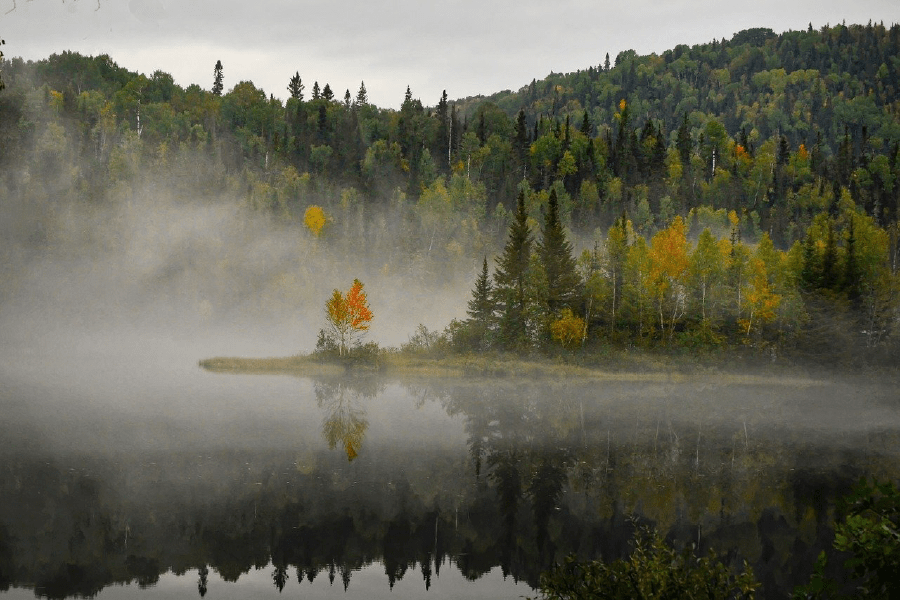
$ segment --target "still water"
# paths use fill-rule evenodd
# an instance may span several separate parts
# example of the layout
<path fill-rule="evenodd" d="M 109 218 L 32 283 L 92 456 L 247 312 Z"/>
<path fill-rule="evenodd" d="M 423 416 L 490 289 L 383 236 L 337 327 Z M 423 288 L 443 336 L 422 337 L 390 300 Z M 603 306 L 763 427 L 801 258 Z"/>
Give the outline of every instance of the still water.
<path fill-rule="evenodd" d="M 184 597 L 517 598 L 533 594 L 542 569 L 570 554 L 611 559 L 625 554 L 637 526 L 652 525 L 674 543 L 715 549 L 734 565 L 748 559 L 763 587 L 761 597 L 783 597 L 807 578 L 816 554 L 831 543 L 835 501 L 862 475 L 898 478 L 900 423 L 896 387 L 867 379 L 843 379 L 830 374 L 672 375 L 613 377 L 591 381 L 491 379 L 430 380 L 371 375 L 308 378 L 212 374 L 197 368 L 197 359 L 216 352 L 185 339 L 168 349 L 141 339 L 111 351 L 106 339 L 48 351 L 7 353 L 0 369 L 0 597 L 180 598 Z"/>

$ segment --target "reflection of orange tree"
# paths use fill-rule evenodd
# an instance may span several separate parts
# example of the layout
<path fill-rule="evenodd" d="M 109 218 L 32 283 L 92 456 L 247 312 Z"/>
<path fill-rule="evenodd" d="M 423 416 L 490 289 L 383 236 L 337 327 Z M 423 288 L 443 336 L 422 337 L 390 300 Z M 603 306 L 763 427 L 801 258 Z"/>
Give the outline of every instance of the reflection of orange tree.
<path fill-rule="evenodd" d="M 361 398 L 374 396 L 379 388 L 377 382 L 367 381 L 332 381 L 328 382 L 320 381 L 315 382 L 315 390 L 318 406 L 326 410 L 326 415 L 323 421 L 322 433 L 330 449 L 334 449 L 339 443 L 346 451 L 349 462 L 357 457 L 368 426 L 365 409 L 358 404 Z"/>

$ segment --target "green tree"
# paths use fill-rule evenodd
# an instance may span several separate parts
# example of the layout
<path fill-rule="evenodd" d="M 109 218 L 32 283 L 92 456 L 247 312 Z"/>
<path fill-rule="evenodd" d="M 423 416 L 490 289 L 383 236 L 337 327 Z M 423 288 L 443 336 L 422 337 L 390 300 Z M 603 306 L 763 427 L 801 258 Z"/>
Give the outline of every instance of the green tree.
<path fill-rule="evenodd" d="M 526 284 L 529 276 L 532 241 L 525 204 L 525 191 L 520 191 L 517 200 L 517 208 L 510 226 L 507 241 L 502 255 L 498 257 L 495 275 L 495 300 L 500 316 L 498 335 L 500 343 L 508 348 L 521 348 L 526 346 L 529 338 L 527 317 L 529 301 L 526 292 Z"/>
<path fill-rule="evenodd" d="M 711 600 L 751 600 L 758 585 L 751 569 L 745 560 L 742 573 L 735 573 L 715 554 L 705 557 L 697 557 L 690 546 L 679 552 L 668 546 L 658 534 L 640 530 L 634 541 L 634 548 L 630 557 L 609 563 L 601 561 L 579 562 L 572 557 L 542 574 L 539 586 L 543 600 L 593 600 L 705 598 Z"/>
<path fill-rule="evenodd" d="M 481 273 L 477 280 L 467 307 L 469 318 L 467 322 L 473 336 L 477 341 L 478 347 L 482 349 L 488 347 L 490 341 L 489 336 L 493 326 L 495 307 L 494 293 L 489 274 L 487 260 L 485 256 Z"/>
<path fill-rule="evenodd" d="M 287 89 L 290 93 L 290 97 L 301 102 L 303 99 L 303 91 L 305 87 L 298 72 L 295 72 L 295 75 L 291 77 Z"/>
<path fill-rule="evenodd" d="M 356 104 L 359 106 L 364 106 L 368 104 L 368 100 L 367 91 L 363 80 L 361 84 L 356 97 Z"/>
<path fill-rule="evenodd" d="M 217 96 L 221 96 L 223 91 L 223 67 L 221 61 L 218 59 L 214 67 L 214 82 L 212 87 L 212 91 L 213 95 Z"/>
<path fill-rule="evenodd" d="M 5 83 L 3 82 L 2 75 L 2 70 L 0 70 L 0 91 L 1 91 L 6 88 L 5 87 Z M 0 51 L 0 64 L 2 64 L 3 57 L 4 55 L 2 51 Z M 1 39 L 0 40 L 0 46 L 5 45 L 5 40 Z"/>
<path fill-rule="evenodd" d="M 563 308 L 573 308 L 578 296 L 578 289 L 581 282 L 577 272 L 571 243 L 567 239 L 560 217 L 556 189 L 551 188 L 544 225 L 542 239 L 538 247 L 538 252 L 545 275 L 547 286 L 546 314 L 548 318 L 555 318 Z"/>

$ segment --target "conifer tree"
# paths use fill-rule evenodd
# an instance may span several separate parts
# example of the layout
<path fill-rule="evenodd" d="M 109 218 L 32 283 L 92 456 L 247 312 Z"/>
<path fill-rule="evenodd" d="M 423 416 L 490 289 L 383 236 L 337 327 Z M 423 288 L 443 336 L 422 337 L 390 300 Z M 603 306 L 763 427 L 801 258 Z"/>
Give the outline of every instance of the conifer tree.
<path fill-rule="evenodd" d="M 491 330 L 493 323 L 495 308 L 492 285 L 490 280 L 487 261 L 485 256 L 481 274 L 476 281 L 475 288 L 472 293 L 472 299 L 468 301 L 467 313 L 469 317 L 468 323 L 479 342 L 480 347 L 485 348 L 488 344 L 488 336 Z"/>
<path fill-rule="evenodd" d="M 361 84 L 356 97 L 356 105 L 361 106 L 368 104 L 367 91 L 363 80 Z"/>
<path fill-rule="evenodd" d="M 497 260 L 494 291 L 495 303 L 500 316 L 498 333 L 499 341 L 508 348 L 524 347 L 528 340 L 527 315 L 528 300 L 526 292 L 526 281 L 528 276 L 532 242 L 530 230 L 528 225 L 524 191 L 520 191 L 517 200 L 517 209 L 510 227 L 507 241 L 503 253 Z"/>
<path fill-rule="evenodd" d="M 861 293 L 860 286 L 860 269 L 856 249 L 856 238 L 854 226 L 854 216 L 850 213 L 849 218 L 846 243 L 845 248 L 845 263 L 843 285 L 849 299 L 853 304 L 857 304 Z"/>
<path fill-rule="evenodd" d="M 580 128 L 580 131 L 585 137 L 590 138 L 592 137 L 593 126 L 590 120 L 589 114 L 587 108 L 584 111 Z"/>
<path fill-rule="evenodd" d="M 822 258 L 821 283 L 822 288 L 831 290 L 836 288 L 839 281 L 839 274 L 837 270 L 837 249 L 832 220 L 829 218 L 827 221 L 825 245 Z"/>
<path fill-rule="evenodd" d="M 223 67 L 221 61 L 217 59 L 214 69 L 214 82 L 212 87 L 212 91 L 213 95 L 218 96 L 222 96 L 223 86 Z"/>
<path fill-rule="evenodd" d="M 515 148 L 519 169 L 524 179 L 526 173 L 525 168 L 528 163 L 530 144 L 529 134 L 527 126 L 525 111 L 521 108 L 516 117 L 515 130 Z"/>
<path fill-rule="evenodd" d="M 813 236 L 811 228 L 809 228 L 805 237 L 802 250 L 802 261 L 801 280 L 804 287 L 808 290 L 812 290 L 818 287 L 820 276 L 820 270 L 816 246 L 816 241 Z"/>
<path fill-rule="evenodd" d="M 321 94 L 321 90 L 319 85 L 317 81 L 315 81 L 312 90 L 312 100 L 316 100 L 320 98 Z"/>
<path fill-rule="evenodd" d="M 547 314 L 552 318 L 564 308 L 572 308 L 577 296 L 580 279 L 577 272 L 571 243 L 567 239 L 559 215 L 558 200 L 555 188 L 551 188 L 542 239 L 538 251 L 545 273 L 547 285 Z"/>
<path fill-rule="evenodd" d="M 321 93 L 323 99 L 329 101 L 333 100 L 334 96 L 332 89 L 330 88 L 330 84 L 326 83 Z"/>
<path fill-rule="evenodd" d="M 290 94 L 291 98 L 301 101 L 303 100 L 303 91 L 305 87 L 302 83 L 299 72 L 295 72 L 295 76 L 292 76 L 287 87 Z"/>

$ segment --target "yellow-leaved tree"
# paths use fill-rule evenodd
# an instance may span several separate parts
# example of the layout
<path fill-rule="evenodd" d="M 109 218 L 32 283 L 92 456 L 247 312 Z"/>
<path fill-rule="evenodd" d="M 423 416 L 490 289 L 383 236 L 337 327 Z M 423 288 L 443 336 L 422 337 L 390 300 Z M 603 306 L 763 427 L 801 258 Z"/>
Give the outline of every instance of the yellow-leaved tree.
<path fill-rule="evenodd" d="M 331 297 L 326 303 L 326 318 L 330 332 L 341 356 L 349 352 L 350 346 L 359 341 L 368 329 L 373 318 L 373 314 L 368 305 L 367 297 L 362 284 L 358 279 L 354 279 L 353 286 L 344 294 L 335 288 Z"/>
<path fill-rule="evenodd" d="M 656 301 L 661 333 L 665 333 L 668 325 L 668 334 L 671 340 L 678 321 L 685 312 L 685 280 L 689 265 L 688 244 L 686 238 L 686 225 L 680 216 L 676 216 L 668 228 L 660 231 L 652 238 L 649 256 L 650 262 L 649 281 Z"/>
<path fill-rule="evenodd" d="M 552 339 L 557 340 L 564 348 L 574 348 L 578 343 L 582 342 L 585 336 L 585 321 L 578 316 L 574 315 L 571 309 L 565 307 L 561 313 L 560 318 L 552 322 L 550 327 Z"/>
<path fill-rule="evenodd" d="M 304 222 L 307 227 L 314 235 L 318 236 L 321 232 L 326 222 L 326 218 L 323 209 L 316 205 L 312 205 L 307 208 L 304 217 Z"/>

